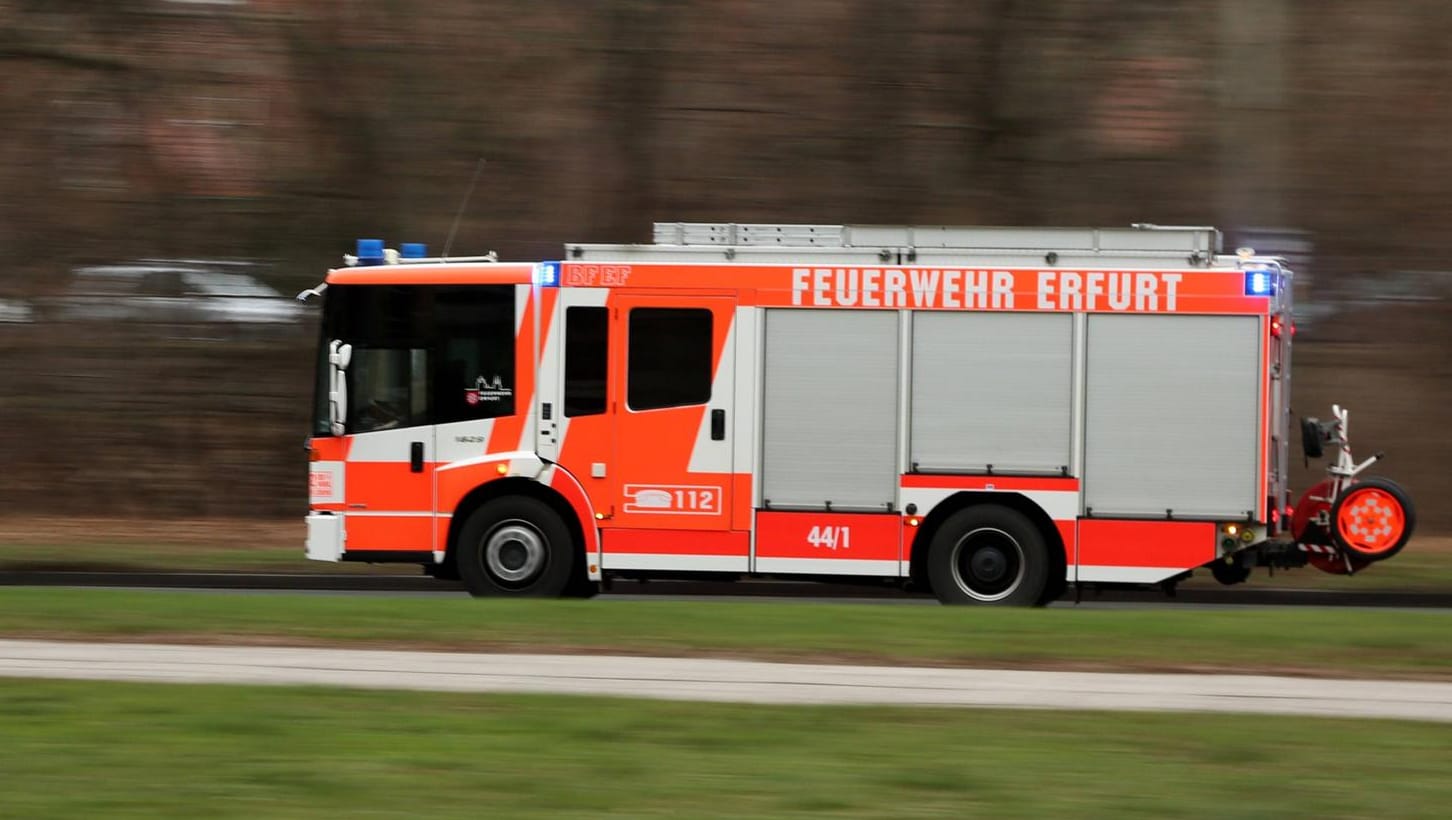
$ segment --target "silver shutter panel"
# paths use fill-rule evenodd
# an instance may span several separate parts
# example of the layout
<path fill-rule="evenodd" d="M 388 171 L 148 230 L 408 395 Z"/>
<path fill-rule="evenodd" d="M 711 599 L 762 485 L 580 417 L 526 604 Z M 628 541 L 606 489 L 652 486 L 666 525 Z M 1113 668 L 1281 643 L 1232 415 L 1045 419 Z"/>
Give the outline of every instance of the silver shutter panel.
<path fill-rule="evenodd" d="M 1073 332 L 1073 320 L 1070 314 L 917 312 L 913 320 L 911 460 L 922 471 L 983 471 L 991 464 L 995 472 L 1056 473 L 1070 464 Z"/>
<path fill-rule="evenodd" d="M 765 314 L 763 461 L 763 495 L 772 507 L 823 507 L 883 510 L 896 499 L 897 470 L 898 320 L 897 312 L 770 309 Z"/>
<path fill-rule="evenodd" d="M 1171 509 L 1175 517 L 1242 517 L 1256 508 L 1257 434 L 1259 395 L 1259 324 L 1256 317 L 1097 315 L 1088 317 L 1084 494 L 1093 515 L 1137 515 L 1163 517 Z"/>

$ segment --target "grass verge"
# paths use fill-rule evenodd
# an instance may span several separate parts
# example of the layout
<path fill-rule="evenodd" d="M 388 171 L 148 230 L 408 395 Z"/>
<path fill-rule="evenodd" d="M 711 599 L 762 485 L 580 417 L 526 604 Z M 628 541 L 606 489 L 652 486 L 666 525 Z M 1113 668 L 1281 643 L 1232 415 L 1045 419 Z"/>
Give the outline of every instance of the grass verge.
<path fill-rule="evenodd" d="M 397 564 L 322 563 L 306 560 L 303 555 L 305 535 L 302 517 L 283 521 L 269 520 L 202 519 L 174 520 L 157 519 L 9 517 L 0 519 L 0 571 L 262 572 L 296 574 L 421 574 L 417 565 Z"/>
<path fill-rule="evenodd" d="M 1452 749 L 1440 724 L 1268 717 L 730 705 L 532 696 L 501 696 L 41 681 L 0 681 L 0 713 L 7 741 L 0 745 L 0 809 L 6 816 L 285 817 L 667 817 L 734 818 L 831 816 L 853 818 L 1107 816 L 1142 817 L 1442 817 L 1452 797 Z"/>
<path fill-rule="evenodd" d="M 286 594 L 205 594 L 193 592 L 0 588 L 0 636 L 45 638 L 345 645 L 462 650 L 590 652 L 996 667 L 1250 672 L 1452 679 L 1452 653 L 1446 648 L 1452 617 L 1446 613 L 1299 608 L 1282 610 L 1032 610 L 746 602 L 614 601 L 528 601 Z"/>
<path fill-rule="evenodd" d="M 55 518 L 0 518 L 0 571 L 129 571 L 272 572 L 292 574 L 333 574 L 420 575 L 418 566 L 403 564 L 320 563 L 303 558 L 304 529 L 301 519 L 283 521 L 210 519 L 182 520 Z M 1452 538 L 1432 536 L 1415 539 L 1400 555 L 1351 577 L 1329 575 L 1309 567 L 1270 575 L 1266 569 L 1257 570 L 1246 586 L 1351 591 L 1405 590 L 1428 591 L 1452 589 Z M 1200 571 L 1187 584 L 1188 588 L 1219 587 L 1208 571 Z"/>
<path fill-rule="evenodd" d="M 311 561 L 304 558 L 301 546 L 290 548 L 262 547 L 200 547 L 196 545 L 172 543 L 81 542 L 59 545 L 36 543 L 7 544 L 0 547 L 0 571 L 25 572 L 209 572 L 354 575 L 359 574 L 420 576 L 420 566 L 413 564 L 373 564 L 342 562 L 335 563 Z"/>

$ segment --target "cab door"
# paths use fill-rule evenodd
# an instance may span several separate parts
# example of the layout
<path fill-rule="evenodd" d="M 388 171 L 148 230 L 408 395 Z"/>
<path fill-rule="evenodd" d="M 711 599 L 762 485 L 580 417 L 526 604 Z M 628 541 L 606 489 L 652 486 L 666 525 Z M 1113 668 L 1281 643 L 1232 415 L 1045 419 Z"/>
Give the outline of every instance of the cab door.
<path fill-rule="evenodd" d="M 427 346 L 405 338 L 386 345 L 370 340 L 355 345 L 349 370 L 350 432 L 345 468 L 346 506 L 345 511 L 345 552 L 419 552 L 422 561 L 432 557 L 434 524 L 434 428 L 430 423 L 428 402 L 430 355 Z"/>
<path fill-rule="evenodd" d="M 736 299 L 726 296 L 694 297 L 618 294 L 610 299 L 611 398 L 612 453 L 608 483 L 611 508 L 604 523 L 605 568 L 678 569 L 716 571 L 745 571 L 749 556 L 749 533 L 730 531 L 732 499 L 735 361 L 732 331 Z"/>

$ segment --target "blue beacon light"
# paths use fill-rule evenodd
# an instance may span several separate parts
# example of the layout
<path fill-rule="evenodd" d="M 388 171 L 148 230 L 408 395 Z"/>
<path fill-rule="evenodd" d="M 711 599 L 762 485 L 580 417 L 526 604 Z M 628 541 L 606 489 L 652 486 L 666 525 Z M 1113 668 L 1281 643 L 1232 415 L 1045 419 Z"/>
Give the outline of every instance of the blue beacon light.
<path fill-rule="evenodd" d="M 427 255 L 427 249 L 425 244 L 421 243 L 402 243 L 400 247 L 400 258 L 405 259 L 424 259 Z"/>
<path fill-rule="evenodd" d="M 382 265 L 384 261 L 384 239 L 357 239 L 357 259 L 360 266 Z"/>
<path fill-rule="evenodd" d="M 1268 296 L 1274 292 L 1274 278 L 1271 272 L 1266 270 L 1253 270 L 1245 272 L 1245 295 L 1252 296 Z"/>
<path fill-rule="evenodd" d="M 535 272 L 535 284 L 544 287 L 557 287 L 559 283 L 558 279 L 559 273 L 559 263 L 553 262 L 544 262 L 536 265 Z"/>

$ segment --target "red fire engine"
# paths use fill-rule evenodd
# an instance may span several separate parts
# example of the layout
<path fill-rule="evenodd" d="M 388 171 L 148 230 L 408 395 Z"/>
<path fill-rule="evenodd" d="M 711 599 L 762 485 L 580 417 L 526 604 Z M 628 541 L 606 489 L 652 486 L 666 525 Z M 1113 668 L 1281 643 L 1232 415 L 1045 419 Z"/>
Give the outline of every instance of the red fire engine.
<path fill-rule="evenodd" d="M 1392 482 L 1358 477 L 1378 456 L 1357 465 L 1350 456 L 1344 409 L 1328 422 L 1306 419 L 1299 430 L 1308 456 L 1339 446 L 1327 480 L 1290 505 L 1291 272 L 1280 259 L 1221 253 L 1221 235 L 1212 228 L 1041 229 L 660 223 L 652 245 L 566 245 L 563 260 L 518 265 L 480 258 L 427 258 L 421 245 L 394 251 L 371 239 L 327 277 L 311 457 L 307 557 L 325 561 L 410 562 L 461 580 L 474 595 L 589 595 L 610 578 L 673 575 L 891 579 L 932 591 L 943 603 L 1043 604 L 1073 585 L 1172 584 L 1203 567 L 1227 584 L 1244 580 L 1255 565 L 1315 567 L 1348 573 L 1398 553 L 1413 532 L 1413 508 Z"/>

